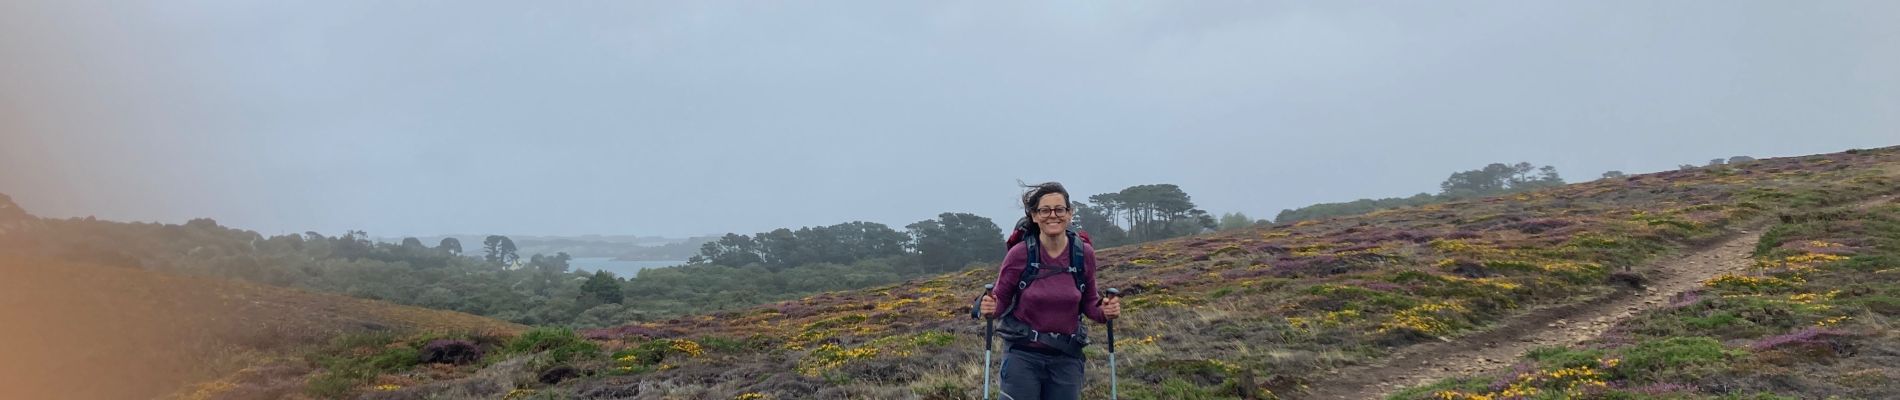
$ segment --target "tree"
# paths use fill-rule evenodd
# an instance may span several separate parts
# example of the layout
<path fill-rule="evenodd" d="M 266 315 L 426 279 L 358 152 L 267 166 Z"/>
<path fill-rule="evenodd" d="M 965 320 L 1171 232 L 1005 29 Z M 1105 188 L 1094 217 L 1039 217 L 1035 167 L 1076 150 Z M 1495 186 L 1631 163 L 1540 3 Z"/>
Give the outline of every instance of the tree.
<path fill-rule="evenodd" d="M 1480 169 L 1454 173 L 1441 184 L 1441 195 L 1456 198 L 1480 197 L 1520 191 L 1559 186 L 1565 184 L 1553 166 L 1536 167 L 1525 161 L 1510 165 L 1495 162 Z"/>
<path fill-rule="evenodd" d="M 1218 224 L 1218 229 L 1223 231 L 1243 228 L 1254 225 L 1254 221 L 1243 213 L 1239 212 L 1223 214 L 1220 218 Z"/>
<path fill-rule="evenodd" d="M 348 259 L 364 258 L 374 253 L 374 245 L 368 239 L 367 232 L 359 230 L 349 230 L 345 235 L 333 238 L 331 249 L 332 255 Z"/>
<path fill-rule="evenodd" d="M 1555 168 L 1547 165 L 1537 168 L 1538 172 L 1535 176 L 1525 173 L 1521 173 L 1513 177 L 1508 188 L 1513 192 L 1561 186 L 1565 183 Z M 1529 163 L 1518 163 L 1522 167 L 1530 167 Z"/>
<path fill-rule="evenodd" d="M 442 239 L 436 249 L 452 256 L 460 255 L 463 251 L 462 246 L 458 239 L 451 237 L 447 237 Z"/>
<path fill-rule="evenodd" d="M 581 286 L 581 291 L 601 303 L 609 303 L 618 304 L 623 302 L 623 296 L 619 280 L 610 272 L 603 270 L 598 270 L 587 279 Z"/>
<path fill-rule="evenodd" d="M 1004 252 L 997 249 L 1004 240 L 998 226 L 990 219 L 972 214 L 946 212 L 939 215 L 937 219 L 920 221 L 906 226 L 910 236 L 914 238 L 913 246 L 922 257 L 923 263 L 930 267 L 931 272 L 953 270 L 975 262 L 999 262 Z"/>
<path fill-rule="evenodd" d="M 552 256 L 545 256 L 541 254 L 532 254 L 526 268 L 531 274 L 529 281 L 534 294 L 546 296 L 551 291 L 561 285 L 561 278 L 569 269 L 569 263 L 571 256 L 564 252 L 558 252 Z"/>
<path fill-rule="evenodd" d="M 1194 212 L 1198 211 L 1188 195 L 1177 186 L 1172 184 L 1135 185 L 1119 192 L 1116 197 L 1124 208 L 1131 216 L 1130 232 L 1137 242 L 1142 242 L 1169 238 L 1198 232 L 1180 232 L 1175 221 L 1194 217 Z"/>
<path fill-rule="evenodd" d="M 752 239 L 756 244 L 761 264 L 765 265 L 769 269 L 775 270 L 788 265 L 788 257 L 798 245 L 797 238 L 791 229 L 785 228 L 779 228 L 771 231 L 754 234 Z"/>
<path fill-rule="evenodd" d="M 1189 196 L 1175 184 L 1151 184 L 1132 186 L 1115 193 L 1107 193 L 1090 196 L 1089 201 L 1093 206 L 1077 205 L 1077 223 L 1093 234 L 1101 247 L 1110 242 L 1121 244 L 1122 240 L 1103 240 L 1121 236 L 1123 230 L 1118 223 L 1118 219 L 1126 224 L 1125 232 L 1128 243 L 1156 240 L 1196 233 L 1217 228 L 1217 221 L 1203 210 L 1197 209 Z"/>
<path fill-rule="evenodd" d="M 1746 156 L 1733 156 L 1728 159 L 1727 163 L 1731 165 L 1738 164 L 1746 163 L 1756 161 L 1756 159 L 1752 157 Z"/>
<path fill-rule="evenodd" d="M 489 262 L 504 265 L 513 265 L 520 257 L 516 254 L 517 248 L 513 241 L 509 237 L 498 235 L 489 235 L 484 242 L 485 255 L 484 259 Z"/>
<path fill-rule="evenodd" d="M 1626 174 L 1620 171 L 1613 170 L 1602 173 L 1602 179 L 1620 179 L 1628 177 Z"/>
<path fill-rule="evenodd" d="M 743 266 L 763 262 L 762 249 L 752 237 L 728 233 L 716 241 L 708 242 L 702 245 L 699 255 L 693 256 L 688 262 L 696 264 L 707 263 L 730 266 Z"/>
<path fill-rule="evenodd" d="M 1101 216 L 1104 216 L 1108 225 L 1114 225 L 1125 229 L 1133 225 L 1133 221 L 1131 216 L 1127 227 L 1122 226 L 1117 224 L 1116 216 L 1124 215 L 1124 208 L 1119 193 L 1103 193 L 1088 197 L 1088 202 L 1093 204 L 1100 209 Z M 1079 211 L 1077 216 L 1080 217 Z"/>
<path fill-rule="evenodd" d="M 1104 207 L 1092 207 L 1083 203 L 1076 203 L 1076 223 L 1081 230 L 1088 232 L 1091 236 L 1095 247 L 1102 248 L 1118 246 L 1127 242 L 1127 232 L 1115 224 L 1115 216 Z"/>
<path fill-rule="evenodd" d="M 1725 164 L 1726 160 L 1722 158 L 1716 158 L 1710 160 L 1707 165 L 1712 167 L 1715 166 L 1721 166 Z"/>
<path fill-rule="evenodd" d="M 401 248 L 412 251 L 417 250 L 421 250 L 426 248 L 417 237 L 405 237 L 400 244 Z"/>
<path fill-rule="evenodd" d="M 823 228 L 840 249 L 832 260 L 841 263 L 848 263 L 868 259 L 895 256 L 904 254 L 907 243 L 911 241 L 911 237 L 903 232 L 899 232 L 883 224 L 870 222 L 854 221 Z M 990 227 L 995 230 L 993 222 Z"/>

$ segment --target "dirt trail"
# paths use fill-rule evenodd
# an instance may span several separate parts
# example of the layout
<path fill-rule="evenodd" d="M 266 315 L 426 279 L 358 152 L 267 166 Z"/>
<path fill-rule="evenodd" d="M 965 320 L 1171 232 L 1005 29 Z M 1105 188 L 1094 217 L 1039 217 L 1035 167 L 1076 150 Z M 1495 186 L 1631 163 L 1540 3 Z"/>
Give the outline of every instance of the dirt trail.
<path fill-rule="evenodd" d="M 1328 374 L 1331 378 L 1314 383 L 1312 392 L 1290 397 L 1309 399 L 1378 399 L 1404 388 L 1424 384 L 1454 376 L 1495 373 L 1511 367 L 1524 352 L 1538 347 L 1576 344 L 1604 333 L 1612 326 L 1642 311 L 1666 305 L 1674 295 L 1699 287 L 1708 279 L 1727 272 L 1745 272 L 1752 264 L 1751 254 L 1761 235 L 1760 229 L 1747 229 L 1728 236 L 1713 244 L 1655 261 L 1638 268 L 1650 279 L 1642 290 L 1625 290 L 1588 302 L 1539 309 L 1510 319 L 1502 326 L 1452 341 L 1411 346 L 1377 363 L 1344 368 Z M 1857 203 L 1856 207 L 1865 208 L 1895 200 L 1892 194 Z"/>

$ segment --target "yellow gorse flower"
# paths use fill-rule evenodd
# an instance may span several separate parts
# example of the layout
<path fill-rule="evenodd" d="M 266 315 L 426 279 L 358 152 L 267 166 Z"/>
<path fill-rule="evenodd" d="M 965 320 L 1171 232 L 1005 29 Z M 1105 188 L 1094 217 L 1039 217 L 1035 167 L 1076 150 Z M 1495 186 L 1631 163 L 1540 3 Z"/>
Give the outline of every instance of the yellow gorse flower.
<path fill-rule="evenodd" d="M 698 357 L 703 354 L 703 349 L 699 344 L 690 340 L 678 339 L 672 341 L 671 348 L 679 352 L 686 354 L 691 357 Z"/>

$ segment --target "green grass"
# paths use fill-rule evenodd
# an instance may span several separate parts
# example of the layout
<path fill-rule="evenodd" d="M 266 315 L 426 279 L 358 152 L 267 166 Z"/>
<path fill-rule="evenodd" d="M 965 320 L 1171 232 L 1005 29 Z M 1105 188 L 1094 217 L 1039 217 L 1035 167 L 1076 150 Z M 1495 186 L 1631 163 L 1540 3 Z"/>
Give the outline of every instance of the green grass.
<path fill-rule="evenodd" d="M 546 360 L 552 363 L 561 363 L 600 356 L 602 350 L 598 344 L 586 340 L 567 328 L 544 327 L 529 330 L 507 344 L 505 349 L 508 353 L 519 354 L 539 354 Z"/>

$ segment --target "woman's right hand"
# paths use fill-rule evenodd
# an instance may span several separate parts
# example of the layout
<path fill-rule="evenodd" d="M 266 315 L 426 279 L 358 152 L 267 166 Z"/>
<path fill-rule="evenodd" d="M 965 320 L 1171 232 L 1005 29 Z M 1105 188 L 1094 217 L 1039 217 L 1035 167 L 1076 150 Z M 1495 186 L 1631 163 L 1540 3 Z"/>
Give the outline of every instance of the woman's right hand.
<path fill-rule="evenodd" d="M 993 294 L 984 294 L 980 300 L 979 311 L 985 318 L 994 318 L 997 311 L 996 306 L 997 302 Z"/>

